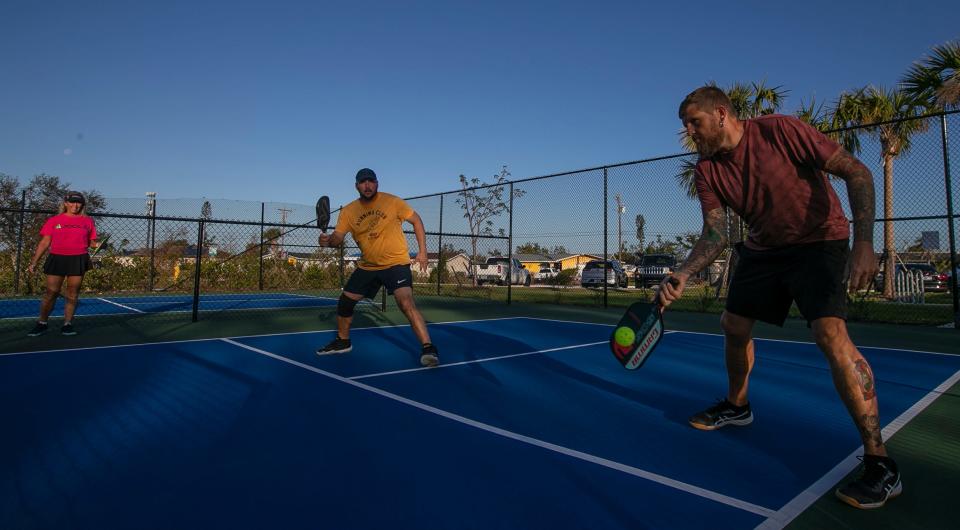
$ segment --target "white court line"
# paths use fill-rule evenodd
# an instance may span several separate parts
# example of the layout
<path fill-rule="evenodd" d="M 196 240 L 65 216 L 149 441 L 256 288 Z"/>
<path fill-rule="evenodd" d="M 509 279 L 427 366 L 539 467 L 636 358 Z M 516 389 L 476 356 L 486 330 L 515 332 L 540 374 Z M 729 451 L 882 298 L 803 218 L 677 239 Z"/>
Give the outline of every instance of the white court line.
<path fill-rule="evenodd" d="M 356 380 L 391 375 L 429 370 L 439 369 L 505 359 L 565 350 L 592 346 L 609 343 L 606 341 L 602 341 L 554 348 L 492 357 L 439 365 L 434 367 L 424 367 L 407 369 L 348 377 L 352 380 Z"/>
<path fill-rule="evenodd" d="M 111 301 L 107 299 L 103 298 L 96 298 L 96 299 L 112 305 L 133 311 L 139 313 L 144 313 L 144 311 L 131 307 Z"/>
<path fill-rule="evenodd" d="M 329 378 L 381 396 L 447 419 L 454 421 L 500 436 L 618 471 L 709 500 L 765 517 L 774 516 L 773 510 L 657 474 L 600 457 L 513 432 L 474 420 L 355 381 L 270 352 L 227 339 L 220 339 L 225 342 L 324 376 Z"/>
<path fill-rule="evenodd" d="M 904 349 L 892 347 L 886 347 L 862 345 L 857 345 L 858 348 L 867 348 L 877 350 L 882 350 L 899 352 L 918 353 L 945 356 L 956 356 L 960 354 L 918 350 Z M 616 324 L 608 324 L 571 320 L 561 320 L 522 316 L 517 318 L 546 321 L 604 326 L 612 327 Z M 754 340 L 769 342 L 775 342 L 811 345 L 815 345 L 815 342 L 809 341 L 803 341 L 754 337 Z M 721 333 L 698 332 L 679 330 L 669 330 L 665 333 L 697 335 L 724 337 Z"/>
<path fill-rule="evenodd" d="M 611 324 L 579 321 L 573 320 L 553 319 L 534 317 L 521 316 L 516 318 L 521 318 L 529 320 L 566 323 L 583 324 L 601 326 L 608 327 L 612 327 L 616 324 Z"/>
<path fill-rule="evenodd" d="M 115 345 L 74 348 L 65 348 L 5 353 L 0 353 L 0 357 L 6 356 L 25 355 L 58 352 L 72 352 L 85 350 L 122 348 L 149 345 L 177 344 L 221 340 L 221 336 L 211 338 L 190 339 L 167 341 L 132 343 Z M 283 332 L 253 335 L 245 335 L 230 337 L 231 339 L 252 338 L 319 333 L 334 333 L 335 329 L 316 330 L 295 332 Z M 500 318 L 437 322 L 428 323 L 428 326 L 444 325 L 517 319 L 523 317 L 498 317 Z M 352 328 L 352 331 L 356 331 L 403 327 L 409 327 L 409 324 L 396 324 L 398 325 L 361 327 Z M 22 317 L 26 319 L 35 317 Z"/>
<path fill-rule="evenodd" d="M 856 457 L 862 452 L 862 447 L 857 449 L 844 459 L 817 481 L 790 501 L 765 521 L 755 528 L 759 530 L 779 530 L 783 528 L 836 485 L 839 481 L 856 468 L 859 463 Z M 903 427 L 923 411 L 937 398 L 960 380 L 960 371 L 958 371 L 891 422 L 882 431 L 883 440 L 888 440 Z"/>

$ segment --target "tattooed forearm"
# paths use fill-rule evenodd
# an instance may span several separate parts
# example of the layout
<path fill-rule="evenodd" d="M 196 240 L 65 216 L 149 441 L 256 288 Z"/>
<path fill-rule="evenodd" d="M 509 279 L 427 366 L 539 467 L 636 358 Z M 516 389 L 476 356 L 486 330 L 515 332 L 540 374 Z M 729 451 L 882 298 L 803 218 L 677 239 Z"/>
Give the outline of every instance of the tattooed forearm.
<path fill-rule="evenodd" d="M 873 242 L 873 227 L 875 219 L 875 194 L 872 174 L 866 166 L 844 149 L 841 149 L 826 162 L 824 170 L 845 180 L 853 218 L 854 234 L 854 242 L 864 241 Z"/>
<path fill-rule="evenodd" d="M 871 445 L 875 447 L 883 447 L 883 442 L 882 435 L 878 416 L 869 414 L 860 415 L 856 423 L 865 447 Z"/>
<path fill-rule="evenodd" d="M 721 207 L 705 213 L 702 233 L 684 263 L 678 268 L 678 272 L 688 275 L 695 274 L 713 262 L 726 246 L 727 242 L 726 234 L 727 230 L 725 212 Z"/>

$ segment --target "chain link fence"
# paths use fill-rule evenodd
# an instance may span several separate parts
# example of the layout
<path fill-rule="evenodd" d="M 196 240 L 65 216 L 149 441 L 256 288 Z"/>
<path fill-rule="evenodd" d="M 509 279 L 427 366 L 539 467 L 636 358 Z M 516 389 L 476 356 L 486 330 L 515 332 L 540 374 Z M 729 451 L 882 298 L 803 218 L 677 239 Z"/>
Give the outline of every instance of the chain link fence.
<path fill-rule="evenodd" d="M 652 293 L 642 277 L 644 256 L 662 256 L 681 263 L 699 235 L 702 223 L 699 204 L 682 175 L 694 159 L 692 153 L 665 157 L 461 189 L 406 199 L 425 221 L 429 267 L 425 272 L 414 266 L 415 290 L 420 297 L 462 297 L 501 303 L 520 302 L 598 306 L 625 305 Z M 196 200 L 149 200 L 109 199 L 103 211 L 92 212 L 99 234 L 111 237 L 84 281 L 78 315 L 87 318 L 202 318 L 333 306 L 360 254 L 355 242 L 348 238 L 339 249 L 318 248 L 313 205 Z M 873 171 L 878 211 L 873 241 L 879 263 L 894 263 L 902 274 L 921 272 L 924 296 L 905 296 L 881 273 L 871 290 L 851 296 L 850 319 L 857 320 L 935 325 L 958 323 L 956 235 L 960 225 L 956 202 L 960 186 L 952 175 L 960 162 L 960 112 L 925 116 L 926 129 L 911 138 L 911 148 L 885 164 L 880 140 L 867 129 L 847 129 L 861 134 L 859 158 Z M 44 276 L 26 271 L 44 221 L 55 212 L 27 208 L 21 203 L 0 205 L 0 326 L 28 326 L 37 315 Z M 720 312 L 736 257 L 730 248 L 695 279 L 673 310 Z M 602 287 L 582 287 L 589 262 L 613 260 Z M 731 243 L 741 240 L 747 229 L 731 215 Z M 833 185 L 850 217 L 845 183 L 835 179 Z M 419 250 L 413 232 L 406 232 L 412 254 Z M 383 294 L 373 307 L 386 308 Z"/>

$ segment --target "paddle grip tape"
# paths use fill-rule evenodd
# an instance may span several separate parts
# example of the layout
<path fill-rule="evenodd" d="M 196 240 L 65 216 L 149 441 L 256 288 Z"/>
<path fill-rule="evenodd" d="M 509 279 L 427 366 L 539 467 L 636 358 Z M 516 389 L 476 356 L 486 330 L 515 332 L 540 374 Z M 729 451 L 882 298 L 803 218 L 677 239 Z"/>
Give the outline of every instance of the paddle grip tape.
<path fill-rule="evenodd" d="M 337 310 L 338 316 L 346 318 L 352 317 L 354 313 L 354 308 L 359 301 L 350 298 L 343 294 L 342 293 L 338 301 Z"/>

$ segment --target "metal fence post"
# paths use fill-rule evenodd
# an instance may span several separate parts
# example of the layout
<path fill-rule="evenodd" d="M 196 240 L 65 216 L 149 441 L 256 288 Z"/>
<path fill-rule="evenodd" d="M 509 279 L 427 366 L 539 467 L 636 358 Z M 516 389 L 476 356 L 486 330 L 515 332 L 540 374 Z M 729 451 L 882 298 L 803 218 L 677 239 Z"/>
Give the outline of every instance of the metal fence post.
<path fill-rule="evenodd" d="M 259 284 L 259 290 L 262 291 L 264 286 L 263 283 L 263 267 L 264 245 L 264 235 L 265 213 L 265 203 L 261 201 L 260 237 L 259 254 L 258 286 Z"/>
<path fill-rule="evenodd" d="M 954 224 L 955 223 L 952 192 L 952 181 L 948 151 L 948 141 L 946 117 L 942 113 L 940 117 L 941 128 L 944 170 L 946 193 L 948 224 L 948 234 L 950 253 L 950 275 L 953 284 L 951 286 L 954 320 L 954 328 L 960 331 L 960 292 L 960 281 L 958 271 L 957 253 Z"/>
<path fill-rule="evenodd" d="M 608 172 L 608 168 L 603 168 L 603 208 L 604 212 L 603 216 L 604 224 L 603 234 L 604 242 L 603 246 L 604 250 L 603 283 L 603 304 L 604 308 L 608 308 L 608 288 L 606 275 L 609 270 L 607 266 L 608 256 Z"/>
<path fill-rule="evenodd" d="M 150 214 L 150 219 L 149 223 L 150 227 L 150 232 L 148 235 L 150 247 L 150 265 L 149 290 L 152 292 L 155 288 L 156 269 L 155 260 L 155 252 L 156 246 L 155 242 L 156 222 L 156 199 L 151 197 Z"/>
<path fill-rule="evenodd" d="M 442 264 L 446 268 L 443 259 L 443 211 L 444 195 L 440 194 L 440 207 L 438 243 L 438 254 L 436 270 L 437 272 L 437 296 L 441 295 L 441 277 L 445 270 L 441 269 Z"/>
<path fill-rule="evenodd" d="M 509 191 L 510 195 L 509 200 L 509 224 L 508 247 L 507 287 L 507 303 L 509 306 L 512 302 L 512 292 L 513 260 L 513 219 L 514 191 L 513 182 L 510 182 L 509 187 Z"/>
<path fill-rule="evenodd" d="M 195 259 L 194 292 L 193 297 L 192 318 L 192 322 L 197 322 L 198 318 L 201 272 L 201 262 L 204 233 L 204 220 L 200 218 L 198 225 L 198 232 Z"/>
<path fill-rule="evenodd" d="M 25 221 L 26 199 L 26 190 L 22 190 L 17 237 L 17 246 L 14 281 L 14 295 L 18 294 L 19 290 L 20 277 L 21 273 L 21 265 L 23 245 L 23 234 Z"/>

